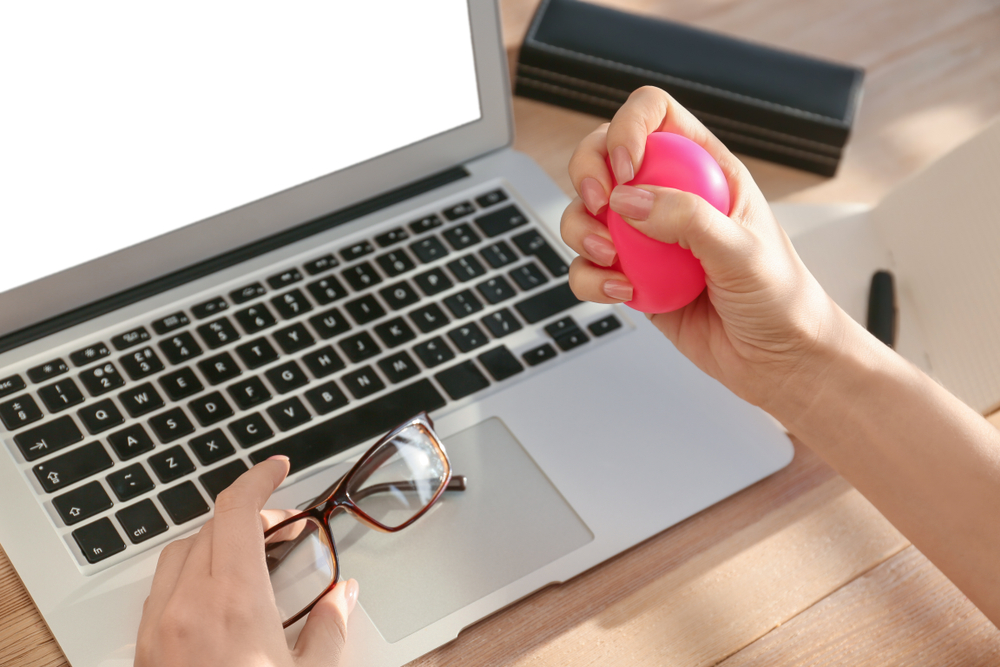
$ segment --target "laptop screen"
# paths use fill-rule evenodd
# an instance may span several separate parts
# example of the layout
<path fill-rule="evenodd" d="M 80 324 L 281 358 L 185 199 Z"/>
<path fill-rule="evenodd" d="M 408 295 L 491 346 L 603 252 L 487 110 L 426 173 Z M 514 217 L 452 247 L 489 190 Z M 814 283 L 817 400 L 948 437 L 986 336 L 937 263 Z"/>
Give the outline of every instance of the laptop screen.
<path fill-rule="evenodd" d="M 475 121 L 481 117 L 468 9 L 464 0 L 357 2 L 308 2 L 285 4 L 177 2 L 161 5 L 110 0 L 96 3 L 4 3 L 0 8 L 0 62 L 4 62 L 3 96 L 8 102 L 0 106 L 0 211 L 6 246 L 1 292 Z"/>

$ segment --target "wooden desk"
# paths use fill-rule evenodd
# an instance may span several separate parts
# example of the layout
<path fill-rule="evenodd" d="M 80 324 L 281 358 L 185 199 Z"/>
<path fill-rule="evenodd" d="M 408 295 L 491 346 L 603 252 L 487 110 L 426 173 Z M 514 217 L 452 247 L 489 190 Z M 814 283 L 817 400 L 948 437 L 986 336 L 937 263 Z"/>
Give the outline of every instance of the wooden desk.
<path fill-rule="evenodd" d="M 1000 665 L 1000 632 L 848 484 L 800 443 L 796 443 L 796 458 L 788 468 L 563 585 L 548 588 L 467 630 L 455 641 L 412 663 L 423 667 L 433 665 L 725 665 Z M 745 160 L 770 201 L 877 201 L 894 185 L 969 137 L 1000 112 L 1000 5 L 994 0 L 701 0 L 604 0 L 609 4 L 864 67 L 868 71 L 861 113 L 838 176 L 828 179 L 750 158 Z M 533 156 L 567 192 L 571 190 L 565 167 L 574 147 L 601 119 L 516 97 L 517 148 Z M 58 666 L 67 664 L 4 555 L 0 552 L 0 665 Z M 512 60 L 538 0 L 502 0 L 505 37 Z M 1000 427 L 1000 412 L 991 419 Z"/>

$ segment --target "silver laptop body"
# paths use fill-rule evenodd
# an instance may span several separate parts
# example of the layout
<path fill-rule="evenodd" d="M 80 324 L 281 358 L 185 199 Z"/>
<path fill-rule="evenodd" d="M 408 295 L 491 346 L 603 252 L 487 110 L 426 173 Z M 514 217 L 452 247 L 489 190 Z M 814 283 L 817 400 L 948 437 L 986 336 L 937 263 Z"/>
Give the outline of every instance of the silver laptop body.
<path fill-rule="evenodd" d="M 42 49 L 80 32 L 81 23 L 106 32 L 83 39 L 111 63 L 133 62 L 106 45 L 117 35 L 122 49 L 144 42 L 226 61 L 207 80 L 222 101 L 250 92 L 271 105 L 242 136 L 250 148 L 237 159 L 238 183 L 215 181 L 196 150 L 171 172 L 91 156 L 100 197 L 79 188 L 88 161 L 52 141 L 37 148 L 48 161 L 62 156 L 72 168 L 0 157 L 7 190 L 3 196 L 4 262 L 19 269 L 0 287 L 0 542 L 72 665 L 131 665 L 140 614 L 160 547 L 205 523 L 215 494 L 230 478 L 271 453 L 290 453 L 294 471 L 270 501 L 273 507 L 296 507 L 328 485 L 401 413 L 429 406 L 457 473 L 468 476 L 469 491 L 447 495 L 426 517 L 399 534 L 386 535 L 348 524 L 334 526 L 343 573 L 362 584 L 344 665 L 400 665 L 456 637 L 462 629 L 547 584 L 564 581 L 785 466 L 793 450 L 779 425 L 694 368 L 638 313 L 624 307 L 578 303 L 568 297 L 565 268 L 571 258 L 558 236 L 558 221 L 568 199 L 534 162 L 513 150 L 510 95 L 497 6 L 488 0 L 442 0 L 436 3 L 384 2 L 373 8 L 280 9 L 283 16 L 216 16 L 182 5 L 154 28 L 112 7 L 117 23 L 80 16 L 71 2 L 61 20 L 41 17 L 28 9 L 2 9 L 29 37 L 2 50 Z M 287 44 L 335 40 L 351 52 L 307 51 L 273 76 L 263 71 L 274 58 L 224 58 L 243 49 L 278 54 L 266 35 Z M 126 199 L 123 182 L 133 182 L 143 197 L 107 208 L 123 216 L 122 242 L 72 236 L 82 229 L 100 235 L 107 210 L 94 202 Z M 55 52 L 43 71 L 24 74 L 23 91 L 75 65 L 70 82 L 86 73 L 69 52 Z M 373 148 L 363 121 L 386 125 L 378 112 L 407 127 Z M 281 151 L 297 137 L 311 137 L 295 149 L 324 168 L 306 174 Z M 71 135 L 76 103 L 40 121 Z M 217 188 L 237 197 L 260 171 L 263 190 L 237 201 L 213 199 Z M 12 124 L 40 114 L 33 102 L 2 121 L 6 141 Z M 116 72 L 118 82 L 174 71 L 169 57 L 163 69 Z M 130 154 L 154 162 L 172 149 L 168 146 Z M 311 114 L 301 109 L 325 94 L 330 110 Z M 129 146 L 163 125 L 143 121 Z M 161 212 L 210 211 L 214 214 L 173 220 Z M 157 229 L 155 238 L 143 238 L 146 211 Z M 94 83 L 69 94 L 109 92 Z M 325 89 L 297 98 L 297 89 Z M 120 169 L 112 183 L 102 169 Z"/>

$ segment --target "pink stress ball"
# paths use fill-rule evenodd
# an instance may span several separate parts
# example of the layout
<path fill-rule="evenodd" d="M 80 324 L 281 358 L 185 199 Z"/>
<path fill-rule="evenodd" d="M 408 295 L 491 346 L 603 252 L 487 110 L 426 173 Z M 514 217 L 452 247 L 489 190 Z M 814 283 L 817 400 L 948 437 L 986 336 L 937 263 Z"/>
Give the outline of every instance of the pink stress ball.
<path fill-rule="evenodd" d="M 677 244 L 668 244 L 649 238 L 624 221 L 618 214 L 607 209 L 606 222 L 618 254 L 614 268 L 624 273 L 634 287 L 633 299 L 625 304 L 644 313 L 669 312 L 683 307 L 695 299 L 705 287 L 705 274 L 700 262 L 691 252 Z M 730 196 L 727 182 L 721 168 L 704 148 L 684 136 L 666 132 L 655 132 L 648 137 L 641 167 L 629 184 L 634 185 L 644 184 L 674 188 L 699 195 L 725 215 L 729 214 Z"/>

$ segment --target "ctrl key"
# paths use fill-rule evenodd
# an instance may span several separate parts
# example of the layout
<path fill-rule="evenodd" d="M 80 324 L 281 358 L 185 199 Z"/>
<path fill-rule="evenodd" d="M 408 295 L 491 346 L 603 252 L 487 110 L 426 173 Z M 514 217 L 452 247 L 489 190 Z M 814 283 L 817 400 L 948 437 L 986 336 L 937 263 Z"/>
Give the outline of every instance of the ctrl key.
<path fill-rule="evenodd" d="M 72 535 L 79 546 L 84 556 L 89 563 L 96 563 L 124 550 L 126 545 L 111 522 L 108 518 L 104 518 L 73 531 Z"/>
<path fill-rule="evenodd" d="M 132 543 L 137 544 L 164 532 L 168 529 L 168 525 L 150 499 L 146 499 L 119 511 L 115 515 Z"/>

